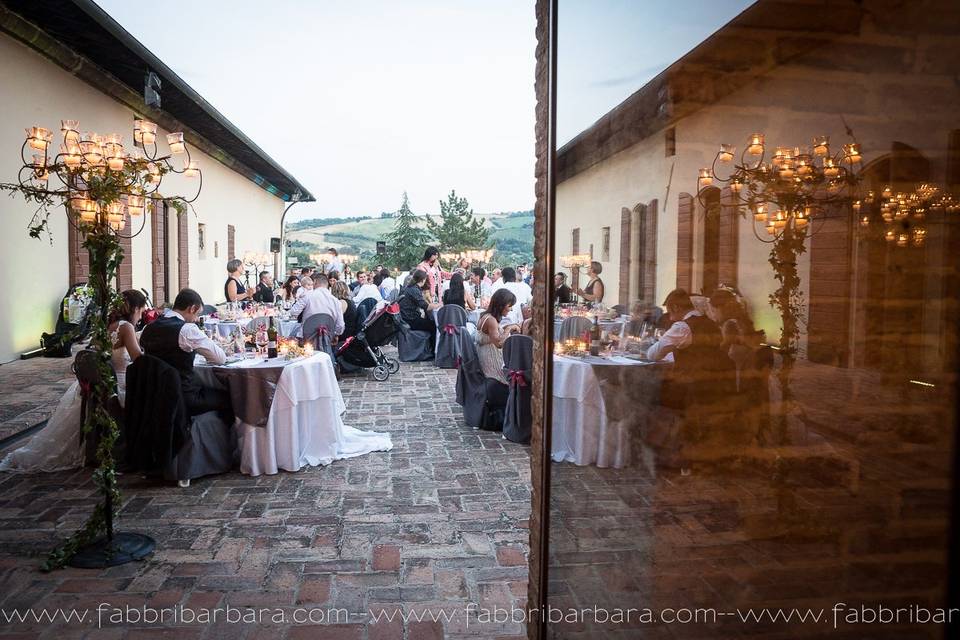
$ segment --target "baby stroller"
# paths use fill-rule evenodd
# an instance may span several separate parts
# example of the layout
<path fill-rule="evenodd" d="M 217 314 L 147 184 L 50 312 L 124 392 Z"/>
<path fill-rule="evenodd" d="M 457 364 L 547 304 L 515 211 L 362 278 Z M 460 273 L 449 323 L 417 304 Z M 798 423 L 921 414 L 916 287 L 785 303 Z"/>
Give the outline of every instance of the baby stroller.
<path fill-rule="evenodd" d="M 400 360 L 384 357 L 380 347 L 389 343 L 399 330 L 399 304 L 391 303 L 373 311 L 366 319 L 362 327 L 355 336 L 347 338 L 337 351 L 337 361 L 343 370 L 349 372 L 372 367 L 374 380 L 385 381 L 390 375 L 398 372 L 400 368 Z"/>

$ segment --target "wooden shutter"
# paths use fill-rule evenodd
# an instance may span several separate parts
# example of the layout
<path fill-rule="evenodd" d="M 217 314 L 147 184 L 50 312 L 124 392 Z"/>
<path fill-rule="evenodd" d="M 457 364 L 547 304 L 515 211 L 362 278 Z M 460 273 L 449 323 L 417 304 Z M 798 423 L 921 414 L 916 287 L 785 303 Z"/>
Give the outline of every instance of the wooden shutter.
<path fill-rule="evenodd" d="M 152 262 L 152 285 L 153 303 L 156 307 L 168 301 L 168 293 L 166 289 L 166 267 L 167 263 L 166 248 L 166 237 L 164 221 L 166 213 L 165 203 L 158 199 L 151 199 L 151 222 Z"/>
<path fill-rule="evenodd" d="M 639 290 L 640 295 L 643 300 L 652 304 L 657 304 L 656 297 L 657 244 L 658 224 L 658 200 L 654 199 L 647 204 L 642 216 L 642 222 L 640 240 L 640 244 L 643 248 L 643 259 L 641 263 L 642 275 L 642 285 Z"/>
<path fill-rule="evenodd" d="M 235 227 L 232 225 L 228 225 L 227 228 L 228 260 L 232 260 L 236 258 L 235 247 Z"/>
<path fill-rule="evenodd" d="M 177 214 L 178 222 L 178 285 L 180 290 L 189 287 L 189 262 L 188 239 L 188 213 Z"/>
<path fill-rule="evenodd" d="M 68 287 L 78 283 L 86 283 L 89 278 L 89 256 L 87 250 L 82 246 L 84 239 L 84 235 L 77 230 L 73 225 L 68 223 L 68 258 L 69 264 L 68 268 L 70 281 Z"/>
<path fill-rule="evenodd" d="M 851 254 L 852 231 L 849 216 L 839 212 L 831 212 L 810 240 L 810 274 L 808 316 L 808 359 L 819 363 L 846 366 L 849 356 L 848 341 L 850 321 L 850 300 L 852 275 Z"/>
<path fill-rule="evenodd" d="M 737 196 L 731 192 L 728 186 L 722 190 L 720 202 L 720 215 L 718 253 L 718 275 L 720 283 L 732 287 L 736 287 L 738 278 L 738 235 L 739 215 L 736 205 Z"/>
<path fill-rule="evenodd" d="M 619 303 L 623 305 L 629 304 L 631 261 L 632 254 L 631 249 L 632 215 L 632 211 L 628 208 L 624 207 L 621 211 L 619 271 Z"/>
<path fill-rule="evenodd" d="M 687 193 L 680 193 L 678 197 L 678 214 L 676 287 L 685 289 L 690 292 L 692 284 L 694 249 L 693 243 L 694 201 L 692 196 Z"/>
<path fill-rule="evenodd" d="M 132 240 L 130 236 L 138 229 L 142 219 L 133 219 L 125 209 L 124 214 L 124 218 L 126 226 L 119 237 L 121 248 L 123 252 L 123 258 L 118 267 L 117 274 L 117 289 L 121 292 L 125 290 L 132 289 Z"/>

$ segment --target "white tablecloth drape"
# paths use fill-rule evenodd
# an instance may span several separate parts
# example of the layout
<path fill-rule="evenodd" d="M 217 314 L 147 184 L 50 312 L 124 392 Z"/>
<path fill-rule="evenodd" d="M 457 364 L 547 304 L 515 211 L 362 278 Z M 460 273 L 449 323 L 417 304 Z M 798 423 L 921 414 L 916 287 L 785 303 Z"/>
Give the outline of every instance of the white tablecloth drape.
<path fill-rule="evenodd" d="M 387 451 L 392 449 L 392 441 L 388 433 L 362 431 L 344 424 L 341 417 L 345 407 L 330 357 L 322 352 L 286 365 L 278 381 L 266 426 L 258 427 L 237 421 L 241 450 L 241 472 L 248 475 L 275 474 L 281 469 L 294 472 L 305 466 L 326 465 L 335 460 L 359 456 L 375 451 Z"/>
<path fill-rule="evenodd" d="M 609 420 L 600 384 L 593 370 L 593 364 L 600 366 L 643 366 L 644 363 L 625 358 L 600 359 L 596 358 L 581 359 L 555 356 L 553 362 L 552 459 L 556 462 L 571 462 L 580 466 L 593 464 L 599 467 L 621 468 L 630 463 L 630 441 L 629 422 Z"/>

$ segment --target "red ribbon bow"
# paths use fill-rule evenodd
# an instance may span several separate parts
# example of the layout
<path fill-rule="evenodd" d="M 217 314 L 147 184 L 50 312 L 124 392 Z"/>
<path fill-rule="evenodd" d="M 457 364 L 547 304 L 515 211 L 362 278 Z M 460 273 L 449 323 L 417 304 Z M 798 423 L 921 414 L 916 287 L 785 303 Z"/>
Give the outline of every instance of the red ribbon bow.
<path fill-rule="evenodd" d="M 320 336 L 327 336 L 329 335 L 329 331 L 327 327 L 325 325 L 321 325 L 317 330 L 317 335 Z"/>
<path fill-rule="evenodd" d="M 508 376 L 511 384 L 514 384 L 520 387 L 527 387 L 527 384 L 523 370 L 510 370 Z"/>
<path fill-rule="evenodd" d="M 455 335 L 457 330 L 457 326 L 452 324 L 446 324 L 443 328 L 447 335 Z"/>
<path fill-rule="evenodd" d="M 91 386 L 88 381 L 82 380 L 84 381 L 78 381 L 81 392 L 82 397 L 88 398 L 91 394 Z"/>

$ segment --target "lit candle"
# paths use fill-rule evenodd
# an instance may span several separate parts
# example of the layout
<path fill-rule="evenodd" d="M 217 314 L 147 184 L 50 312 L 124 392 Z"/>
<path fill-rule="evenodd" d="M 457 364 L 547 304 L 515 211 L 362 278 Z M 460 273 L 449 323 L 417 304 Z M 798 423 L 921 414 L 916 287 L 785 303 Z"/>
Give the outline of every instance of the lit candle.
<path fill-rule="evenodd" d="M 776 228 L 773 223 L 769 223 L 766 227 L 766 229 L 769 235 L 775 235 L 776 231 Z"/>
<path fill-rule="evenodd" d="M 921 228 L 917 228 L 913 230 L 913 244 L 918 247 L 922 246 L 924 243 L 926 235 L 926 230 Z"/>
<path fill-rule="evenodd" d="M 710 168 L 701 168 L 699 171 L 698 186 L 700 190 L 711 186 L 713 182 L 712 173 Z"/>
<path fill-rule="evenodd" d="M 861 159 L 861 155 L 858 143 L 848 143 L 843 147 L 846 160 L 852 164 L 858 163 Z"/>
<path fill-rule="evenodd" d="M 885 233 L 885 239 L 888 241 L 892 241 L 896 240 L 896 234 L 893 229 L 888 229 Z"/>
<path fill-rule="evenodd" d="M 45 128 L 36 126 L 25 129 L 27 136 L 27 144 L 32 148 L 41 151 L 45 151 L 52 138 L 52 132 Z"/>
<path fill-rule="evenodd" d="M 130 215 L 136 217 L 142 215 L 144 211 L 144 197 L 137 195 L 129 195 L 127 201 L 127 208 Z"/>
<path fill-rule="evenodd" d="M 801 154 L 796 157 L 796 171 L 799 176 L 806 176 L 811 175 L 813 171 L 811 155 L 806 154 Z"/>
<path fill-rule="evenodd" d="M 765 203 L 757 203 L 755 210 L 755 221 L 760 222 L 766 222 L 768 217 L 767 209 Z"/>
<path fill-rule="evenodd" d="M 859 213 L 861 211 L 862 205 L 860 200 L 857 200 L 852 203 L 852 208 L 855 213 Z"/>
<path fill-rule="evenodd" d="M 773 221 L 774 227 L 779 230 L 784 228 L 787 223 L 787 219 L 785 213 L 781 210 L 777 211 L 775 217 Z"/>
<path fill-rule="evenodd" d="M 157 124 L 144 120 L 140 121 L 140 137 L 143 145 L 151 144 L 155 144 L 156 138 Z"/>
<path fill-rule="evenodd" d="M 61 145 L 61 153 L 64 164 L 69 168 L 73 169 L 79 166 L 82 160 L 81 151 L 79 147 L 71 144 L 69 145 Z"/>
<path fill-rule="evenodd" d="M 903 247 L 907 246 L 909 240 L 909 236 L 905 233 L 900 233 L 897 238 L 897 246 Z"/>
<path fill-rule="evenodd" d="M 80 144 L 84 160 L 89 164 L 96 167 L 102 163 L 103 155 L 100 138 L 96 133 L 87 132 Z"/>
<path fill-rule="evenodd" d="M 183 139 L 183 132 L 178 132 L 176 133 L 169 133 L 166 137 L 171 153 L 178 154 L 185 152 L 185 145 Z"/>
<path fill-rule="evenodd" d="M 728 162 L 732 160 L 734 156 L 735 146 L 728 144 L 721 144 L 719 153 L 717 158 L 722 162 Z"/>
<path fill-rule="evenodd" d="M 829 157 L 825 158 L 823 163 L 824 165 L 823 174 L 828 177 L 834 177 L 838 176 L 840 172 L 839 167 L 836 166 L 833 159 Z"/>
<path fill-rule="evenodd" d="M 65 141 L 70 141 L 72 138 L 74 142 L 79 139 L 79 121 L 75 120 L 61 120 L 61 131 Z"/>
<path fill-rule="evenodd" d="M 860 223 L 862 227 L 868 227 L 870 223 L 870 221 L 869 216 L 863 215 L 860 220 Z"/>
<path fill-rule="evenodd" d="M 740 193 L 742 189 L 743 183 L 739 178 L 735 178 L 731 180 L 729 185 L 730 191 L 735 194 Z"/>
<path fill-rule="evenodd" d="M 820 136 L 813 139 L 813 151 L 814 155 L 822 157 L 829 155 L 829 136 Z"/>
<path fill-rule="evenodd" d="M 790 150 L 785 147 L 777 147 L 775 150 L 774 155 L 772 159 L 772 164 L 777 167 L 781 165 L 785 159 L 790 158 Z"/>
<path fill-rule="evenodd" d="M 764 135 L 760 133 L 755 133 L 750 136 L 749 144 L 747 150 L 750 155 L 762 155 L 764 148 Z"/>

